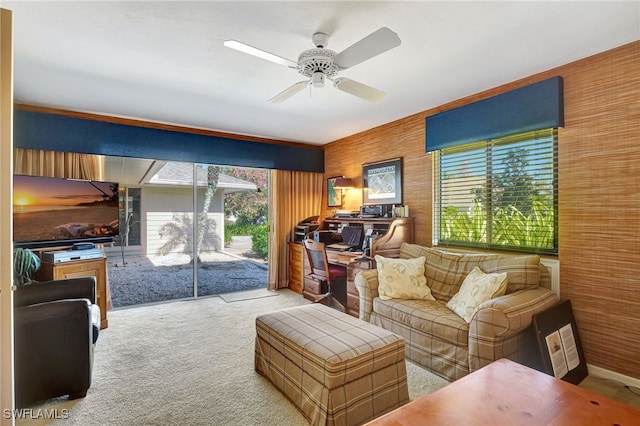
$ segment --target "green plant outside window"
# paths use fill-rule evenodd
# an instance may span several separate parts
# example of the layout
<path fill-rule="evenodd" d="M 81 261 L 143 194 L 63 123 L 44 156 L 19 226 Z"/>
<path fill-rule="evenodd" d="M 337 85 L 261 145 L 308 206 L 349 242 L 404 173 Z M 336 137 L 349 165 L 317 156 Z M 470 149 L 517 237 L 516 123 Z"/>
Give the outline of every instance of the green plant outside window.
<path fill-rule="evenodd" d="M 557 254 L 557 129 L 547 129 L 486 141 L 468 144 L 440 151 L 434 154 L 435 184 L 435 243 L 441 246 L 457 246 L 551 254 Z"/>

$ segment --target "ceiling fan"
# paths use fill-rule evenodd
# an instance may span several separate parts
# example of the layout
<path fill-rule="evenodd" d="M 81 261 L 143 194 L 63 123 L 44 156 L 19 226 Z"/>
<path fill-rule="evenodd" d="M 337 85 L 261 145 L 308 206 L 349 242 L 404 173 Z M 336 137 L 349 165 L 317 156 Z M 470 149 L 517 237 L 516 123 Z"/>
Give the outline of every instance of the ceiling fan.
<path fill-rule="evenodd" d="M 379 102 L 386 98 L 387 94 L 377 89 L 344 77 L 337 77 L 340 72 L 376 56 L 400 45 L 401 41 L 397 34 L 386 27 L 382 27 L 352 45 L 339 53 L 327 49 L 329 37 L 326 33 L 318 32 L 312 35 L 312 41 L 316 48 L 306 50 L 301 53 L 296 62 L 265 51 L 235 40 L 224 40 L 224 46 L 276 63 L 295 69 L 308 79 L 294 84 L 269 100 L 272 103 L 280 103 L 295 95 L 309 85 L 319 88 L 324 86 L 327 79 L 332 82 L 337 89 L 371 102 Z"/>

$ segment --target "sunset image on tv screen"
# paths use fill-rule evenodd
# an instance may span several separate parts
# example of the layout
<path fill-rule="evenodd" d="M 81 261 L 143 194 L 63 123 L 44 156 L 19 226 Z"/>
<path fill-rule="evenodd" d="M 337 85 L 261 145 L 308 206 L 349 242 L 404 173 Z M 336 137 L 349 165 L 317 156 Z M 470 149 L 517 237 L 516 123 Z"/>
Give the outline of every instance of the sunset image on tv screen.
<path fill-rule="evenodd" d="M 53 240 L 105 237 L 118 235 L 118 183 L 18 175 L 14 175 L 13 196 L 14 242 Z"/>

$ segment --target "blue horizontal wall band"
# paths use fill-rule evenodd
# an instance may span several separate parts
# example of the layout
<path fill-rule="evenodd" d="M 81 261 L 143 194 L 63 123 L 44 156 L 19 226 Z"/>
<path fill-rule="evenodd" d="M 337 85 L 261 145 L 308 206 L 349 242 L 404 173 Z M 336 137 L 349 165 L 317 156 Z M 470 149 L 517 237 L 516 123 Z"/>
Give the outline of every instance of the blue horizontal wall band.
<path fill-rule="evenodd" d="M 14 147 L 69 152 L 186 162 L 324 173 L 324 151 L 320 149 L 274 144 L 150 128 L 85 119 L 67 116 L 20 110 L 14 110 Z"/>
<path fill-rule="evenodd" d="M 471 142 L 486 140 L 539 129 L 564 127 L 563 78 L 558 76 L 460 107 L 426 117 L 426 152 L 435 151 L 460 145 Z"/>

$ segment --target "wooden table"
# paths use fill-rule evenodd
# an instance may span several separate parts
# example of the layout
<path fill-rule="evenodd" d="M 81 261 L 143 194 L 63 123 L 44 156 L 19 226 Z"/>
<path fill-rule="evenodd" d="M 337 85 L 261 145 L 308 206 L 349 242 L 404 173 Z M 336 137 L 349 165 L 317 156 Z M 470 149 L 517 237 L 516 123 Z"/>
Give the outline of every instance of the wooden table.
<path fill-rule="evenodd" d="M 516 425 L 521 426 L 536 425 L 640 425 L 640 410 L 540 372 L 505 359 L 501 359 L 452 383 L 441 389 L 417 399 L 366 424 L 375 426 L 428 425 Z"/>

